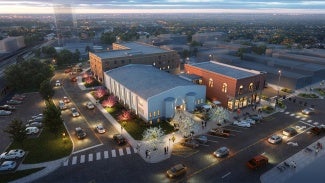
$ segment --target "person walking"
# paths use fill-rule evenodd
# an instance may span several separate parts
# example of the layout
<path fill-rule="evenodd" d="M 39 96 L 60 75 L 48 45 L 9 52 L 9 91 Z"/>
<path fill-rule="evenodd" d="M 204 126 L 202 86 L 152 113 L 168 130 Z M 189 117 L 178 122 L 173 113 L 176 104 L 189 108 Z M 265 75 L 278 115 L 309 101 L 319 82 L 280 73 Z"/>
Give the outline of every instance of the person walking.
<path fill-rule="evenodd" d="M 167 150 L 165 146 L 164 148 L 164 154 L 166 155 L 167 154 Z"/>
<path fill-rule="evenodd" d="M 146 157 L 147 159 L 149 155 L 149 151 L 147 150 L 145 151 Z"/>

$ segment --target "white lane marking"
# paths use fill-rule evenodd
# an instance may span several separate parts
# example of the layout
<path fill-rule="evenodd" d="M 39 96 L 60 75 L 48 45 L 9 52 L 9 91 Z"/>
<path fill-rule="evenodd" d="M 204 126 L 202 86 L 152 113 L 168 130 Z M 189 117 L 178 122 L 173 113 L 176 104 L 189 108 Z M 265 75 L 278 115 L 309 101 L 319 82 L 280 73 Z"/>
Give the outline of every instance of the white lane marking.
<path fill-rule="evenodd" d="M 222 180 L 223 179 L 231 174 L 231 172 L 228 172 L 228 173 L 222 176 Z"/>
<path fill-rule="evenodd" d="M 93 154 L 89 154 L 88 156 L 88 160 L 89 162 L 93 161 Z"/>
<path fill-rule="evenodd" d="M 96 160 L 100 160 L 101 158 L 101 152 L 97 152 L 96 155 Z"/>
<path fill-rule="evenodd" d="M 124 155 L 123 149 L 119 149 L 119 155 L 122 156 Z"/>
<path fill-rule="evenodd" d="M 131 154 L 131 150 L 130 147 L 127 147 L 126 150 L 127 154 Z"/>
<path fill-rule="evenodd" d="M 85 155 L 81 155 L 80 159 L 80 163 L 84 163 L 85 161 Z"/>
<path fill-rule="evenodd" d="M 104 151 L 104 157 L 105 159 L 109 158 L 108 151 Z"/>
<path fill-rule="evenodd" d="M 76 154 L 90 149 L 103 145 L 104 144 L 99 144 L 97 145 L 83 149 L 82 149 L 78 151 L 73 152 L 72 154 Z"/>
<path fill-rule="evenodd" d="M 116 157 L 116 150 L 112 150 L 112 157 Z"/>
<path fill-rule="evenodd" d="M 75 165 L 77 161 L 77 156 L 74 156 L 72 159 L 72 165 Z"/>
<path fill-rule="evenodd" d="M 63 164 L 63 166 L 68 166 L 69 159 L 67 159 Z"/>

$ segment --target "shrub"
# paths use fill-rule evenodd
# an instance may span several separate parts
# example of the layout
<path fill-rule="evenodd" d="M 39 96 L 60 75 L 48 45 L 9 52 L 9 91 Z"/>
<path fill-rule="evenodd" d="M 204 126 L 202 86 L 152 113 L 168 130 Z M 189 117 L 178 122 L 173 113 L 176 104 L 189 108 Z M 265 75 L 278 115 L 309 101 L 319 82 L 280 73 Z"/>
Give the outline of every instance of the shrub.
<path fill-rule="evenodd" d="M 132 114 L 130 110 L 122 110 L 122 113 L 118 116 L 118 120 L 123 121 L 124 121 L 128 120 L 132 118 Z"/>
<path fill-rule="evenodd" d="M 284 88 L 280 90 L 287 93 L 293 93 L 295 91 L 292 90 L 287 88 Z"/>
<path fill-rule="evenodd" d="M 107 98 L 107 99 L 102 102 L 102 106 L 105 107 L 109 107 L 110 108 L 114 106 L 116 104 L 117 100 L 115 96 L 111 95 Z"/>

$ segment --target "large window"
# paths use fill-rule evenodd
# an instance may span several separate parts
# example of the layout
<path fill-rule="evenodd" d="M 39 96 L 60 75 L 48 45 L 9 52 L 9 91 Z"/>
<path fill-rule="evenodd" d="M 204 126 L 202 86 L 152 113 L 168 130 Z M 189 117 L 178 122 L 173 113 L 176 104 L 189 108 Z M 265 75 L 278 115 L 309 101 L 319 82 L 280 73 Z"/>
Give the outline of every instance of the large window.
<path fill-rule="evenodd" d="M 238 93 L 240 96 L 243 92 L 243 85 L 240 85 L 238 92 Z"/>
<path fill-rule="evenodd" d="M 222 87 L 222 91 L 223 93 L 227 93 L 227 83 L 223 83 Z"/>
<path fill-rule="evenodd" d="M 209 85 L 207 86 L 212 87 L 213 87 L 213 79 L 211 77 L 209 80 Z"/>

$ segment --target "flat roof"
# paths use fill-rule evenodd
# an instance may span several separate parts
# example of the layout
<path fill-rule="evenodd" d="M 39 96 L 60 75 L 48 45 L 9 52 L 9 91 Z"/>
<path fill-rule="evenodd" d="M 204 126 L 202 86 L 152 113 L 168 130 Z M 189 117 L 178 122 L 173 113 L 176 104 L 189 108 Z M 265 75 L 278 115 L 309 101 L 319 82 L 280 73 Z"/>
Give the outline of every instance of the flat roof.
<path fill-rule="evenodd" d="M 238 67 L 232 65 L 224 64 L 219 62 L 211 61 L 207 61 L 209 62 L 196 63 L 191 65 L 193 66 L 210 71 L 216 73 L 227 76 L 232 78 L 239 79 L 245 78 L 258 75 L 261 73 L 259 71 L 246 69 Z"/>
<path fill-rule="evenodd" d="M 144 99 L 147 99 L 151 97 L 159 94 L 165 91 L 181 86 L 192 86 L 197 85 L 191 82 L 181 78 L 176 75 L 171 74 L 154 67 L 150 65 L 134 64 L 130 64 L 124 66 L 107 71 L 104 73 L 106 74 L 124 86 Z"/>
<path fill-rule="evenodd" d="M 121 45 L 129 48 L 130 49 L 120 50 L 114 50 L 102 52 L 93 53 L 95 54 L 99 57 L 103 59 L 108 58 L 114 58 L 130 56 L 139 55 L 153 54 L 160 53 L 166 53 L 172 51 L 170 50 L 164 49 L 154 46 L 142 43 L 136 42 L 129 42 L 125 43 L 119 43 L 119 45 Z"/>

